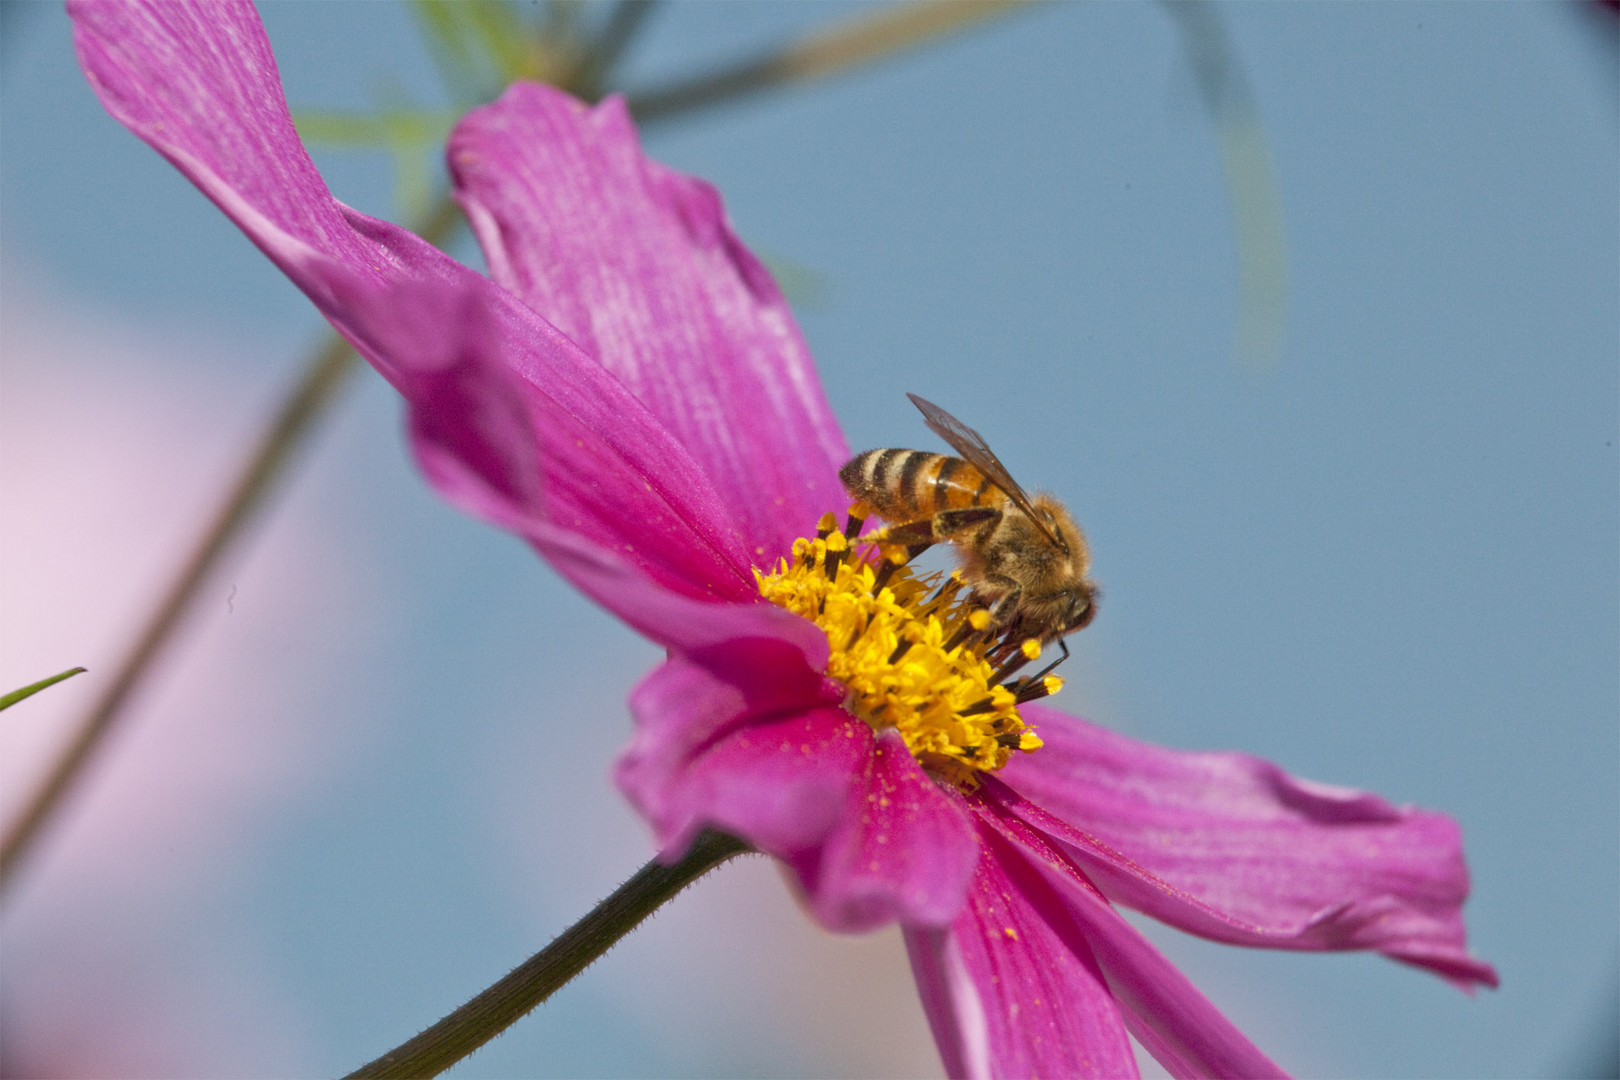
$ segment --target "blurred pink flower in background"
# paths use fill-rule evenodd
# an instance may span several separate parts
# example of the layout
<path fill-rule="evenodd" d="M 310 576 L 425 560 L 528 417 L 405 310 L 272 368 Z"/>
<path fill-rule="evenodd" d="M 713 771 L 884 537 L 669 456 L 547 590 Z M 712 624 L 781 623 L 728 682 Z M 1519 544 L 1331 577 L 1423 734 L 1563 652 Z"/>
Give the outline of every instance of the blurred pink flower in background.
<path fill-rule="evenodd" d="M 1265 1075 L 1280 1072 L 1112 908 L 1116 901 L 1213 940 L 1283 949 L 1373 949 L 1458 982 L 1495 984 L 1495 971 L 1466 954 L 1460 910 L 1468 888 L 1456 825 L 1439 815 L 1397 808 L 1372 795 L 1298 781 L 1253 757 L 1161 751 L 1034 705 L 1023 708 L 1047 745 L 968 787 L 936 783 L 892 730 L 879 732 L 844 709 L 845 688 L 825 677 L 830 642 L 817 625 L 761 600 L 755 578 L 846 502 L 835 475 L 848 452 L 786 304 L 763 267 L 732 234 L 714 189 L 644 158 L 621 102 L 590 109 L 550 88 L 522 84 L 461 122 L 448 149 L 456 186 L 497 285 L 403 230 L 334 201 L 293 132 L 263 28 L 247 5 L 73 4 L 80 61 L 109 111 L 173 162 L 271 257 L 408 401 L 414 453 L 433 487 L 453 503 L 528 539 L 569 581 L 671 654 L 631 697 L 638 733 L 616 776 L 673 860 L 704 826 L 726 829 L 792 867 L 812 914 L 826 927 L 852 932 L 900 922 L 939 1049 L 951 1074 L 1134 1075 L 1127 1029 L 1176 1075 Z M 535 770 L 567 768 L 555 755 Z"/>
<path fill-rule="evenodd" d="M 329 500 L 318 494 L 289 508 L 207 597 L 191 629 L 196 641 L 141 697 L 141 722 L 124 730 L 6 899 L 4 973 L 5 1075 L 161 1076 L 234 1074 L 250 1059 L 293 1064 L 310 1059 L 304 1015 L 275 974 L 267 940 L 231 909 L 249 851 L 283 813 L 342 772 L 366 737 L 350 717 L 330 718 L 337 686 L 375 631 L 375 609 L 358 603 L 369 569 Z M 245 346 L 194 332 L 153 338 L 116 323 L 100 323 L 20 284 L 27 268 L 7 267 L 6 318 L 0 332 L 7 388 L 0 406 L 0 552 L 0 685 L 17 686 L 44 672 L 83 662 L 91 671 L 8 710 L 0 727 L 0 814 L 11 821 L 64 735 L 95 694 L 217 487 L 265 390 L 217 357 Z"/>

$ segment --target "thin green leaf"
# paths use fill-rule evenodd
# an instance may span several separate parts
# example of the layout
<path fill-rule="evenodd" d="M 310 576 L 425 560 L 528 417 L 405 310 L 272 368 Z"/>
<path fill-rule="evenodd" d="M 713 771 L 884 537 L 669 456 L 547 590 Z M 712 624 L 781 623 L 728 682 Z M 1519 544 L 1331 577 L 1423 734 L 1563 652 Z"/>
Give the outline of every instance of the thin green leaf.
<path fill-rule="evenodd" d="M 44 689 L 80 673 L 84 673 L 87 669 L 83 667 L 75 667 L 9 693 L 0 698 L 0 712 Z"/>

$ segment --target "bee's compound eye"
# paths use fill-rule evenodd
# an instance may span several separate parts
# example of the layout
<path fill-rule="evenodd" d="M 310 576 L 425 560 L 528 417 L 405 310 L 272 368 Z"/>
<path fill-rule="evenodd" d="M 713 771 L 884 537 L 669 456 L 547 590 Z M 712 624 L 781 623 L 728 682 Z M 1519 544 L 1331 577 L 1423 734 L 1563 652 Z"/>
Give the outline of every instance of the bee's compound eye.
<path fill-rule="evenodd" d="M 1084 628 L 1091 623 L 1096 613 L 1096 606 L 1091 597 L 1082 596 L 1077 599 L 1074 613 L 1067 627 L 1067 632 L 1073 632 Z"/>

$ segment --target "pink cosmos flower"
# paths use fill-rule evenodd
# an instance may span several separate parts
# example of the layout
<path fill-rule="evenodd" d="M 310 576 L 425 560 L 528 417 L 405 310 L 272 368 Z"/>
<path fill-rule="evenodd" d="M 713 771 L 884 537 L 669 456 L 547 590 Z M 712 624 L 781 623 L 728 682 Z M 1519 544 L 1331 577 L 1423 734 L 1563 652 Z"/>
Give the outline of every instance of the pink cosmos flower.
<path fill-rule="evenodd" d="M 495 279 L 487 280 L 408 232 L 334 201 L 296 137 L 258 14 L 247 4 L 72 3 L 79 60 L 108 111 L 172 162 L 237 223 L 407 400 L 412 448 L 430 483 L 451 502 L 527 539 L 575 585 L 670 653 L 631 697 L 637 733 L 615 776 L 673 861 L 704 826 L 729 831 L 791 866 L 813 917 L 838 932 L 901 923 L 926 1012 L 951 1075 L 1135 1076 L 1128 1031 L 1176 1076 L 1277 1076 L 1281 1071 L 1114 910 L 1122 903 L 1197 935 L 1234 944 L 1303 950 L 1371 949 L 1467 986 L 1497 983 L 1492 967 L 1467 955 L 1460 909 L 1469 888 L 1455 823 L 1368 794 L 1301 781 L 1251 756 L 1156 749 L 1037 705 L 941 703 L 927 685 L 902 724 L 878 719 L 860 680 L 899 679 L 900 659 L 870 663 L 829 619 L 795 614 L 790 593 L 860 578 L 835 601 L 890 607 L 923 626 L 918 586 L 872 589 L 872 565 L 839 551 L 841 534 L 810 542 L 821 516 L 847 505 L 835 471 L 850 456 L 788 308 L 768 273 L 731 232 L 715 190 L 644 157 L 621 101 L 590 108 L 551 88 L 521 84 L 460 122 L 447 149 L 456 189 Z M 977 734 L 951 734 L 987 712 L 1040 733 L 984 736 L 996 768 L 970 767 Z"/>

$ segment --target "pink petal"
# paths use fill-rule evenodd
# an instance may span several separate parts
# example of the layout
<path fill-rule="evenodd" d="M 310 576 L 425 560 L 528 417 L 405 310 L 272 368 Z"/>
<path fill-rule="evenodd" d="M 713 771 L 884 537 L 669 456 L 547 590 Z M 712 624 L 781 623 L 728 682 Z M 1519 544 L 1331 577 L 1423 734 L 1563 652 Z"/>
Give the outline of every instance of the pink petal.
<path fill-rule="evenodd" d="M 240 0 L 155 2 L 151 0 L 69 0 L 76 51 L 85 76 L 109 113 L 171 162 L 242 229 L 244 233 L 332 318 L 322 271 L 329 264 L 339 265 L 360 282 L 378 287 L 409 279 L 450 282 L 478 276 L 406 230 L 353 211 L 333 199 L 304 149 L 292 125 L 269 44 L 254 7 Z"/>
<path fill-rule="evenodd" d="M 1138 1073 L 1122 1019 L 1088 943 L 1060 898 L 1000 838 L 987 833 L 984 854 L 977 867 L 966 905 L 948 930 L 907 928 L 906 940 L 919 992 L 948 1074 L 953 1077 L 1134 1077 Z"/>
<path fill-rule="evenodd" d="M 543 524 L 572 532 L 669 590 L 720 600 L 758 600 L 758 592 L 727 508 L 681 446 L 614 379 L 509 294 L 468 271 L 456 284 L 403 282 L 385 290 L 369 288 L 327 265 L 321 273 L 334 323 L 363 350 L 410 403 L 412 442 L 426 477 L 451 503 L 529 538 L 549 555 Z M 612 595 L 593 596 L 617 612 Z"/>
<path fill-rule="evenodd" d="M 1035 829 L 1005 811 L 992 799 L 977 802 L 981 822 L 998 835 L 996 841 L 1021 855 L 1022 869 L 1008 874 L 1026 895 L 1042 895 L 1037 880 L 1049 888 L 1072 920 L 1063 936 L 1085 942 L 1117 1005 L 1123 1010 L 1126 1027 L 1167 1070 L 1177 1077 L 1281 1077 L 1287 1075 L 1244 1036 L 1173 965 L 1119 915 L 1074 862 Z M 1049 914 L 1054 925 L 1064 925 Z"/>
<path fill-rule="evenodd" d="M 521 532 L 531 519 L 546 518 L 615 553 L 667 588 L 728 600 L 755 596 L 738 525 L 697 462 L 640 401 L 574 344 L 504 291 L 406 231 L 354 212 L 332 199 L 293 130 L 267 40 L 253 7 L 237 3 L 75 3 L 70 6 L 81 65 L 109 112 L 164 155 L 226 212 L 410 401 L 417 452 L 431 479 L 454 502 Z"/>
<path fill-rule="evenodd" d="M 615 783 L 651 825 L 664 858 L 679 858 L 702 828 L 712 826 L 733 833 L 765 852 L 784 858 L 823 843 L 847 801 L 847 792 L 872 750 L 871 729 L 837 708 L 838 690 L 829 688 L 796 647 L 781 640 L 757 636 L 701 651 L 703 661 L 676 657 L 657 669 L 632 693 L 630 703 L 637 730 L 632 743 L 615 766 Z"/>
<path fill-rule="evenodd" d="M 643 681 L 630 698 L 637 734 L 615 768 L 615 783 L 652 826 L 664 858 L 679 857 L 703 827 L 723 828 L 793 867 L 812 913 L 829 930 L 855 932 L 894 922 L 943 925 L 958 912 L 978 851 L 971 821 L 955 791 L 945 792 L 923 772 L 894 732 L 874 740 L 871 728 L 837 707 L 844 690 L 819 674 L 800 647 L 781 639 L 736 639 L 671 659 Z"/>
<path fill-rule="evenodd" d="M 358 235 L 346 216 L 351 212 L 333 200 L 293 129 L 271 49 L 255 9 L 249 3 L 225 0 L 216 3 L 90 2 L 75 0 L 67 5 L 74 22 L 75 48 L 87 77 L 109 113 L 167 158 L 226 212 L 279 266 L 308 248 L 343 262 L 374 284 L 406 274 L 432 272 L 444 257 L 408 247 L 396 251 L 386 242 Z"/>
<path fill-rule="evenodd" d="M 498 102 L 469 114 L 453 133 L 448 153 L 459 196 L 484 249 L 492 274 L 618 377 L 687 448 L 739 515 L 750 547 L 760 546 L 759 562 L 774 561 L 825 512 L 848 504 L 835 471 L 849 456 L 791 312 L 769 273 L 733 234 L 714 188 L 644 157 L 623 102 L 614 98 L 593 109 L 553 88 L 517 83 Z"/>
<path fill-rule="evenodd" d="M 1016 757 L 985 789 L 986 796 L 1055 839 L 1107 896 L 1195 934 L 1237 944 L 1307 950 L 1369 949 L 1437 972 L 1461 985 L 1497 983 L 1493 968 L 1467 955 L 1461 909 L 1469 888 L 1456 824 L 1442 815 L 1391 805 L 1375 795 L 1297 780 L 1266 761 L 1232 753 L 1182 753 L 1150 746 L 1036 706 L 1026 714 L 1046 744 L 1038 753 Z"/>
<path fill-rule="evenodd" d="M 837 826 L 822 848 L 790 857 L 814 916 L 829 930 L 857 933 L 899 921 L 909 926 L 948 924 L 961 909 L 966 888 L 979 857 L 977 838 L 960 794 L 939 785 L 922 770 L 896 731 L 888 730 L 879 735 L 839 813 Z"/>
<path fill-rule="evenodd" d="M 826 667 L 829 647 L 825 633 L 812 622 L 758 598 L 737 603 L 695 599 L 660 586 L 635 567 L 575 534 L 543 522 L 526 524 L 526 533 L 552 565 L 585 594 L 645 636 L 678 654 L 740 679 L 733 669 L 738 657 L 749 655 L 732 648 L 733 643 L 760 638 L 788 647 L 775 655 L 792 658 L 793 669 L 818 673 Z M 779 668 L 762 670 L 767 677 L 778 677 Z M 833 702 L 840 699 L 842 690 L 833 692 Z"/>

